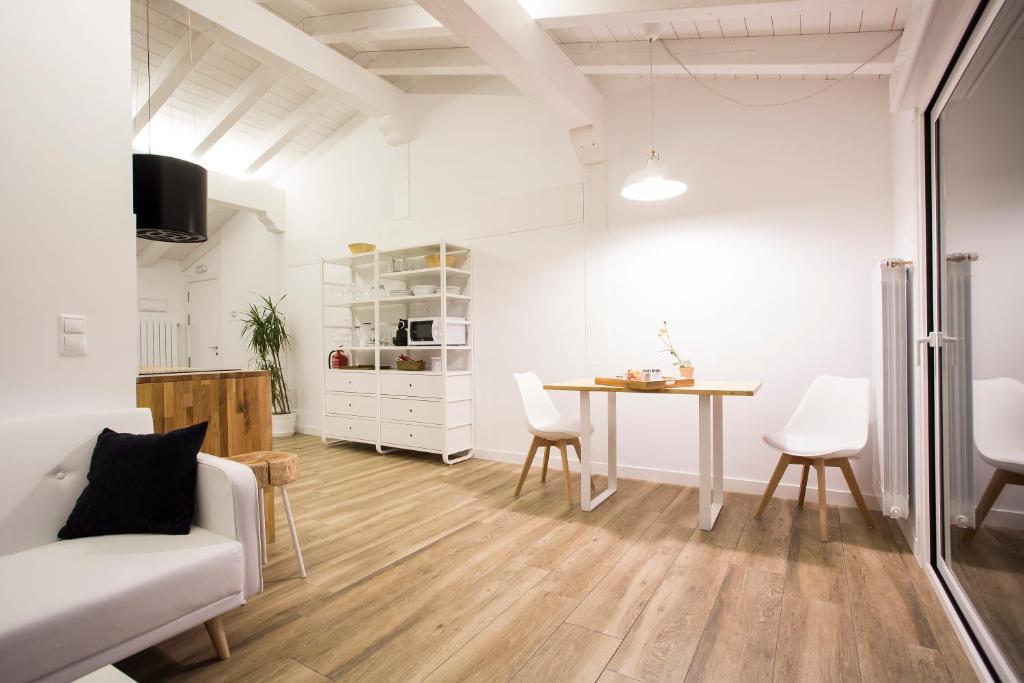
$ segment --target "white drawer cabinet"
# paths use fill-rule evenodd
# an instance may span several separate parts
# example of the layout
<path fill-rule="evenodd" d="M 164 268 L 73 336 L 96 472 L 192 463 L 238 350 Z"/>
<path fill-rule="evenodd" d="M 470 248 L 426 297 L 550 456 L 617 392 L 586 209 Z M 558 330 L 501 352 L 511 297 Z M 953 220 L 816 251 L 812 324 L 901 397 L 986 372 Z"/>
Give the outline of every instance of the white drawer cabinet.
<path fill-rule="evenodd" d="M 377 439 L 377 426 L 378 422 L 374 419 L 347 417 L 328 415 L 325 420 L 325 435 L 329 438 L 375 442 Z"/>
<path fill-rule="evenodd" d="M 426 375 L 413 372 L 396 372 L 390 373 L 386 372 L 381 374 L 381 394 L 389 396 L 401 396 L 431 398 L 441 398 L 443 394 L 443 386 L 444 378 L 438 375 Z"/>
<path fill-rule="evenodd" d="M 373 371 L 367 372 L 352 370 L 330 370 L 326 372 L 325 385 L 326 392 L 347 392 L 369 394 L 377 394 L 377 373 Z"/>
<path fill-rule="evenodd" d="M 322 402 L 322 437 L 325 443 L 346 442 L 372 444 L 381 455 L 397 449 L 438 454 L 445 464 L 454 464 L 472 457 L 475 444 L 474 409 L 474 257 L 471 249 L 445 241 L 322 259 L 320 270 L 321 346 L 318 359 L 325 384 L 319 398 Z M 442 330 L 455 325 L 466 332 L 464 344 L 439 343 L 422 346 L 390 346 L 387 342 L 400 318 L 411 319 L 427 316 L 438 320 Z M 353 292 L 393 291 L 396 285 L 432 285 L 438 293 L 436 297 L 398 297 L 373 304 L 360 293 L 354 301 Z M 398 360 L 404 353 L 430 363 L 431 370 L 397 371 Z M 330 369 L 330 358 L 341 348 L 352 365 L 343 369 Z M 396 257 L 418 269 L 415 274 L 393 272 Z M 442 267 L 422 268 L 421 263 L 433 263 L 434 258 Z M 371 332 L 370 337 L 354 333 L 358 329 Z M 381 342 L 376 345 L 367 342 L 372 338 Z"/>
<path fill-rule="evenodd" d="M 348 393 L 327 393 L 325 399 L 325 409 L 328 414 L 353 416 L 371 418 L 377 418 L 377 397 L 373 395 L 367 395 Z"/>
<path fill-rule="evenodd" d="M 389 422 L 381 421 L 381 442 L 386 445 L 412 448 L 418 450 L 440 451 L 443 447 L 442 428 L 439 426 L 405 423 Z"/>
<path fill-rule="evenodd" d="M 444 405 L 441 401 L 382 397 L 380 405 L 381 418 L 385 420 L 404 421 L 440 425 L 444 420 Z"/>

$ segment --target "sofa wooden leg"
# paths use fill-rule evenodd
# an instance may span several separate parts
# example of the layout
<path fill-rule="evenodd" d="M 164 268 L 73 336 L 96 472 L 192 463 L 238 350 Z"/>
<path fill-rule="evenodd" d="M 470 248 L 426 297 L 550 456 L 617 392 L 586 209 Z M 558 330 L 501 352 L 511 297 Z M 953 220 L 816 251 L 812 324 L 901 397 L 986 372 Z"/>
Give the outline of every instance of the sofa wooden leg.
<path fill-rule="evenodd" d="M 205 622 L 205 625 L 212 643 L 220 660 L 227 660 L 230 656 L 230 652 L 222 621 L 219 616 Z"/>

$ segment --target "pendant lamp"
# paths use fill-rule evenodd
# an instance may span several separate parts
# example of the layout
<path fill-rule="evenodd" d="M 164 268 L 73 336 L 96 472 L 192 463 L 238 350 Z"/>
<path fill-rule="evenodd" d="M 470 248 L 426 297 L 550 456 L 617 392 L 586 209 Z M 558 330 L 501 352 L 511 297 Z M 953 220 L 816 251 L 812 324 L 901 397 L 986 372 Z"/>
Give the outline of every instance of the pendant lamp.
<path fill-rule="evenodd" d="M 687 186 L 676 172 L 667 166 L 662 165 L 654 143 L 654 90 L 653 67 L 653 45 L 657 37 L 656 32 L 648 35 L 650 64 L 650 104 L 651 126 L 651 147 L 645 166 L 641 169 L 630 174 L 627 178 L 620 193 L 625 198 L 638 201 L 654 201 L 672 198 L 686 192 Z"/>
<path fill-rule="evenodd" d="M 133 153 L 133 206 L 136 217 L 136 234 L 138 238 L 164 242 L 189 243 L 205 242 L 207 238 L 207 170 L 200 165 L 178 158 L 151 153 L 152 146 L 150 137 L 149 154 Z M 146 39 L 147 61 L 147 75 L 150 71 L 149 4 L 147 0 L 147 32 Z M 150 103 L 152 99 L 151 79 L 147 76 Z M 191 42 L 191 25 L 186 30 Z M 151 110 L 148 125 L 152 126 Z"/>
<path fill-rule="evenodd" d="M 133 154 L 133 198 L 137 237 L 154 241 L 188 243 L 203 242 L 207 241 L 207 170 L 201 166 L 178 158 L 153 154 Z"/>

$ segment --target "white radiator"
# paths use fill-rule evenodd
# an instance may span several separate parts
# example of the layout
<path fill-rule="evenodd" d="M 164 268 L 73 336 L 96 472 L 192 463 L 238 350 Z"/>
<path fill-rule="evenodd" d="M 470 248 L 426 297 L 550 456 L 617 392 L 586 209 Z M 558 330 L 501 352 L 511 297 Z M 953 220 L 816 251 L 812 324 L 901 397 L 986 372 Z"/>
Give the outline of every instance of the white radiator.
<path fill-rule="evenodd" d="M 969 254 L 952 254 L 947 257 L 946 266 L 947 307 L 944 313 L 943 330 L 946 337 L 955 340 L 944 345 L 943 352 L 946 356 L 944 438 L 946 449 L 950 524 L 971 529 L 974 525 L 974 489 L 973 416 L 971 352 L 971 263 L 976 256 Z"/>
<path fill-rule="evenodd" d="M 898 259 L 882 263 L 881 272 L 881 403 L 879 414 L 879 484 L 882 496 L 882 511 L 887 517 L 906 518 L 909 512 L 910 419 L 910 394 L 911 320 L 908 294 L 911 281 L 911 267 Z"/>
<path fill-rule="evenodd" d="M 178 361 L 177 324 L 167 320 L 139 320 L 138 325 L 138 343 L 139 367 L 178 367 Z"/>

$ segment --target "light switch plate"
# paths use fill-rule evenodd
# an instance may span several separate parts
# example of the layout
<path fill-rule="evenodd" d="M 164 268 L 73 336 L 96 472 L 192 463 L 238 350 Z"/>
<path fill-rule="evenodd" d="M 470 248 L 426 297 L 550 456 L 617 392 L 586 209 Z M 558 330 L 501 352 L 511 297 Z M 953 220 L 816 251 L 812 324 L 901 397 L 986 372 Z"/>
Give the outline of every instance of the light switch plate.
<path fill-rule="evenodd" d="M 58 338 L 59 354 L 67 356 L 86 356 L 86 316 L 59 314 Z"/>
<path fill-rule="evenodd" d="M 61 339 L 61 354 L 67 356 L 81 356 L 86 355 L 86 338 L 84 334 L 64 334 Z"/>
<path fill-rule="evenodd" d="M 62 332 L 66 334 L 85 334 L 85 317 L 83 316 L 61 315 L 60 318 L 62 322 L 61 327 Z"/>

